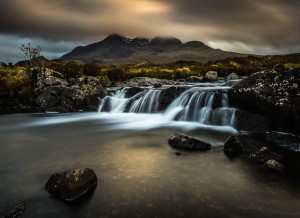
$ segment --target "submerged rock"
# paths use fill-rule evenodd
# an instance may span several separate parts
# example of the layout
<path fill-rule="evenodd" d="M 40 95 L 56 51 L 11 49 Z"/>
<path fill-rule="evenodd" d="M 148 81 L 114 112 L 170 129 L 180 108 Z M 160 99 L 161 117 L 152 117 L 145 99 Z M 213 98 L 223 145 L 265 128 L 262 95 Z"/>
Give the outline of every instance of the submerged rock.
<path fill-rule="evenodd" d="M 238 139 L 238 138 L 234 136 L 230 136 L 227 140 L 224 145 L 224 149 L 223 150 L 225 154 L 230 155 L 235 155 L 239 154 L 243 152 L 244 148 L 242 144 Z"/>
<path fill-rule="evenodd" d="M 256 161 L 263 162 L 265 162 L 272 159 L 273 160 L 279 161 L 283 159 L 284 158 L 280 155 L 276 153 L 267 147 L 261 147 L 258 151 L 254 152 L 249 155 L 250 158 Z"/>
<path fill-rule="evenodd" d="M 264 167 L 270 170 L 270 171 L 279 172 L 283 172 L 284 170 L 284 165 L 278 161 L 273 159 L 269 159 L 271 160 L 267 160 L 264 164 Z"/>
<path fill-rule="evenodd" d="M 19 204 L 9 211 L 6 215 L 0 217 L 5 218 L 16 218 L 21 217 L 24 213 L 27 207 L 27 204 L 24 202 Z"/>
<path fill-rule="evenodd" d="M 92 169 L 88 168 L 84 168 L 86 169 L 79 169 L 71 171 L 62 172 L 62 173 L 53 174 L 47 182 L 45 187 L 47 191 L 51 194 L 64 200 L 70 201 L 74 200 L 78 198 L 93 188 L 97 185 L 97 177 L 95 173 Z"/>
<path fill-rule="evenodd" d="M 168 139 L 169 145 L 175 148 L 185 150 L 204 151 L 209 150 L 211 147 L 211 145 L 209 144 L 194 138 L 180 133 L 176 133 Z"/>

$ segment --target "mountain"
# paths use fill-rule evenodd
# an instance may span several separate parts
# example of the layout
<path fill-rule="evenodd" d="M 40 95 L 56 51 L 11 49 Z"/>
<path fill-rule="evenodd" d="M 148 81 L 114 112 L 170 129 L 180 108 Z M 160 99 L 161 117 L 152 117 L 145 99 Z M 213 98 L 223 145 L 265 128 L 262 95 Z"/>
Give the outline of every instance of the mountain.
<path fill-rule="evenodd" d="M 116 34 L 112 34 L 103 40 L 86 46 L 80 46 L 68 53 L 62 56 L 61 59 L 66 60 L 76 60 L 102 62 L 112 64 L 130 64 L 139 62 L 145 60 L 155 63 L 168 63 L 178 61 L 180 60 L 204 62 L 212 60 L 219 60 L 232 57 L 244 57 L 249 55 L 224 51 L 212 48 L 199 41 L 191 41 L 183 44 L 179 39 L 172 37 L 156 37 L 152 39 L 140 38 L 129 38 Z"/>

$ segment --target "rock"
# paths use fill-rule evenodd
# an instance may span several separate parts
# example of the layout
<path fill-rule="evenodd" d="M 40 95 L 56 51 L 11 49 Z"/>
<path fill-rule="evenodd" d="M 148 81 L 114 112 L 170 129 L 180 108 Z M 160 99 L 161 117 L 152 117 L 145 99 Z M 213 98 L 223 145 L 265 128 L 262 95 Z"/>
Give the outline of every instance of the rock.
<path fill-rule="evenodd" d="M 279 161 L 283 159 L 282 156 L 276 153 L 267 147 L 261 147 L 259 150 L 250 154 L 249 157 L 254 160 L 260 162 L 265 162 L 272 159 L 273 160 Z"/>
<path fill-rule="evenodd" d="M 204 82 L 214 81 L 218 80 L 218 75 L 216 71 L 208 71 L 205 75 L 205 77 L 203 79 Z"/>
<path fill-rule="evenodd" d="M 183 154 L 180 152 L 175 152 L 176 157 L 177 156 L 181 156 Z"/>
<path fill-rule="evenodd" d="M 125 98 L 130 98 L 143 91 L 144 91 L 144 89 L 139 87 L 130 87 L 132 88 L 128 88 L 125 93 Z"/>
<path fill-rule="evenodd" d="M 241 78 L 235 73 L 232 73 L 228 75 L 226 79 L 229 80 L 236 80 Z"/>
<path fill-rule="evenodd" d="M 158 100 L 160 104 L 164 105 L 168 105 L 169 104 L 182 93 L 188 89 L 185 87 L 177 86 L 173 86 L 171 87 L 170 87 L 161 91 L 160 95 Z"/>
<path fill-rule="evenodd" d="M 63 75 L 58 72 L 45 68 L 33 68 L 32 71 L 34 91 L 36 95 L 36 103 L 41 111 L 52 111 L 56 109 L 60 110 L 56 112 L 76 112 L 80 110 L 89 111 L 97 111 L 99 104 L 99 99 L 105 96 L 105 92 L 100 82 L 97 78 L 89 76 L 85 76 L 77 79 L 72 78 L 68 78 L 68 81 L 64 79 Z"/>
<path fill-rule="evenodd" d="M 187 78 L 186 77 L 185 81 L 190 82 L 202 82 L 203 81 L 203 77 L 193 76 L 191 76 Z"/>
<path fill-rule="evenodd" d="M 270 127 L 270 121 L 266 117 L 253 113 L 246 111 L 238 110 L 235 112 L 235 116 L 236 122 L 234 127 L 238 130 L 250 131 L 263 132 L 269 131 Z"/>
<path fill-rule="evenodd" d="M 78 198 L 93 188 L 97 185 L 97 177 L 95 173 L 92 169 L 86 168 L 84 169 L 78 169 L 76 170 L 59 173 L 52 175 L 46 184 L 45 189 L 51 194 L 64 200 L 70 201 L 74 200 Z"/>
<path fill-rule="evenodd" d="M 163 86 L 163 84 L 161 83 L 157 83 L 153 85 L 153 88 L 159 88 Z"/>
<path fill-rule="evenodd" d="M 234 136 L 230 136 L 227 140 L 224 145 L 224 149 L 223 150 L 225 154 L 230 155 L 235 155 L 239 154 L 243 152 L 244 148 L 242 144 L 238 139 L 238 138 Z"/>
<path fill-rule="evenodd" d="M 18 205 L 8 212 L 6 215 L 2 216 L 2 218 L 16 218 L 21 217 L 24 213 L 27 207 L 27 204 L 24 202 L 19 204 Z"/>
<path fill-rule="evenodd" d="M 279 172 L 283 172 L 284 170 L 284 165 L 277 161 L 278 160 L 271 159 L 269 160 L 268 160 L 264 163 L 264 167 L 270 170 L 270 171 Z"/>
<path fill-rule="evenodd" d="M 176 134 L 175 134 L 168 139 L 169 145 L 175 148 L 185 150 L 201 151 L 205 151 L 211 148 L 211 145 L 199 140 L 183 134 L 178 133 Z"/>
<path fill-rule="evenodd" d="M 174 82 L 170 80 L 162 79 L 153 78 L 145 77 L 136 77 L 121 83 L 119 86 L 124 87 L 133 87 L 146 86 L 146 87 L 150 86 L 154 86 L 154 85 L 159 83 L 163 85 L 170 85 L 174 84 Z"/>
<path fill-rule="evenodd" d="M 294 69 L 280 69 L 258 72 L 243 80 L 234 85 L 229 91 L 228 94 L 229 101 L 232 106 L 261 115 L 270 119 L 270 130 L 285 132 L 292 132 L 300 135 L 300 121 L 296 113 L 300 111 L 299 95 L 300 91 L 300 68 L 296 68 Z"/>

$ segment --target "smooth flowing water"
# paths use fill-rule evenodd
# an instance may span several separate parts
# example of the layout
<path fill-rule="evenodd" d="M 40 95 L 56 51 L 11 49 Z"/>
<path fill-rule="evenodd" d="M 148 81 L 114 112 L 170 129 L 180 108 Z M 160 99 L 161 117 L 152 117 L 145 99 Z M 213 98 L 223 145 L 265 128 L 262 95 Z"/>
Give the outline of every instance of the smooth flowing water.
<path fill-rule="evenodd" d="M 23 218 L 84 217 L 220 217 L 273 217 L 277 218 L 288 217 L 300 217 L 300 193 L 299 180 L 288 178 L 262 170 L 260 166 L 249 162 L 241 158 L 229 159 L 223 154 L 222 145 L 229 135 L 238 133 L 231 126 L 208 126 L 200 122 L 188 122 L 184 120 L 175 121 L 165 118 L 165 114 L 103 113 L 81 113 L 77 114 L 38 114 L 4 115 L 0 116 L 0 216 L 20 201 L 25 201 L 29 204 Z M 98 185 L 94 191 L 78 202 L 68 203 L 50 197 L 44 189 L 44 185 L 53 173 L 85 167 L 93 168 L 98 176 Z M 212 144 L 213 148 L 206 152 L 185 152 L 180 156 L 175 155 L 176 150 L 168 146 L 167 138 L 177 132 L 184 132 Z M 199 94 L 194 99 L 199 102 L 201 98 Z"/>

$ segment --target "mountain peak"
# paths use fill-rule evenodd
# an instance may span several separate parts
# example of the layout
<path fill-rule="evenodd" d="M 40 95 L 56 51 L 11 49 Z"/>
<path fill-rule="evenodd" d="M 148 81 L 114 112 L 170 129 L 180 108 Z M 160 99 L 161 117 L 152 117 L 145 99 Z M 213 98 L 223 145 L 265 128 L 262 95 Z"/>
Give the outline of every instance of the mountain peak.
<path fill-rule="evenodd" d="M 132 63 L 136 63 L 142 60 L 147 60 L 156 63 L 167 63 L 181 60 L 190 61 L 195 61 L 204 62 L 210 60 L 222 59 L 230 57 L 240 57 L 246 55 L 229 52 L 224 52 L 210 47 L 199 41 L 195 41 L 183 43 L 178 38 L 172 37 L 156 37 L 150 40 L 146 38 L 128 38 L 118 34 L 110 34 L 108 37 L 101 41 L 85 46 L 76 47 L 73 51 L 62 56 L 61 59 L 68 60 L 92 60 L 103 61 L 106 63 L 110 63 L 114 64 L 119 63 L 123 63 L 127 64 Z"/>

